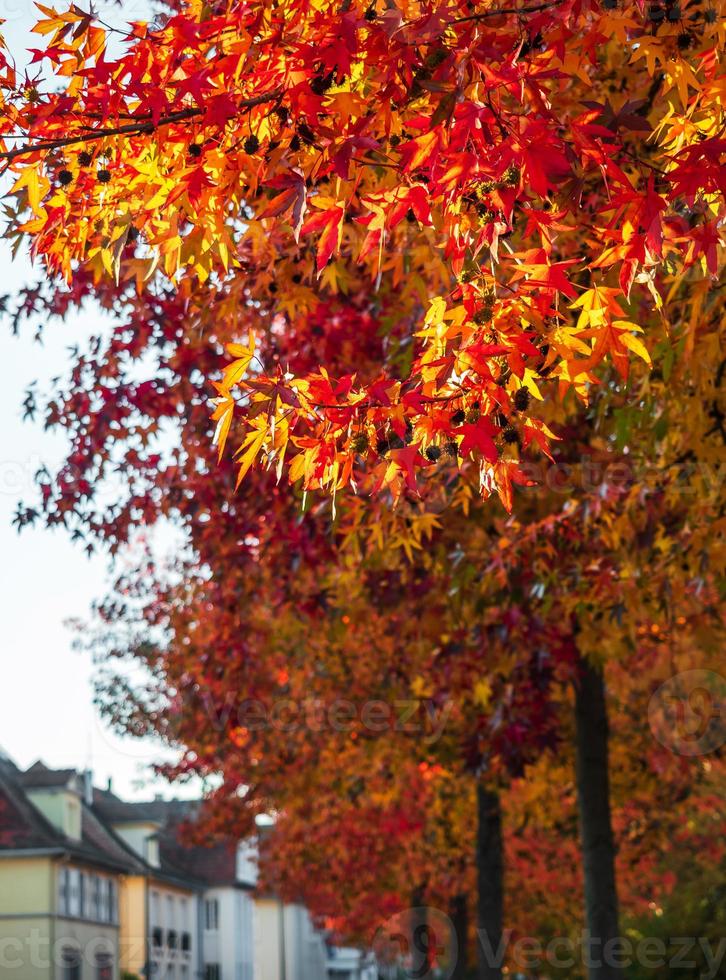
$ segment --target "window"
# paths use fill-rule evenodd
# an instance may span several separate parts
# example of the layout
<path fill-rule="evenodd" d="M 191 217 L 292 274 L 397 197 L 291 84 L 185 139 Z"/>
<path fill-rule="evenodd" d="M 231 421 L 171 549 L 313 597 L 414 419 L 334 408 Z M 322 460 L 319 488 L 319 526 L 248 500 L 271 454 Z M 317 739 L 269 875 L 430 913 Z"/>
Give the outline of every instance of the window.
<path fill-rule="evenodd" d="M 113 980 L 113 963 L 111 955 L 107 953 L 97 953 L 95 959 L 95 980 Z"/>
<path fill-rule="evenodd" d="M 210 931 L 216 931 L 218 927 L 219 911 L 218 900 L 215 899 L 205 900 L 205 928 Z"/>
<path fill-rule="evenodd" d="M 160 896 L 158 891 L 151 891 L 151 921 L 157 924 L 160 920 Z"/>
<path fill-rule="evenodd" d="M 154 927 L 152 934 L 152 945 L 156 948 L 162 947 L 163 943 L 163 931 L 161 927 Z"/>
<path fill-rule="evenodd" d="M 169 930 L 167 934 L 167 946 L 172 950 L 176 950 L 178 946 L 178 936 L 176 930 Z"/>
<path fill-rule="evenodd" d="M 61 959 L 61 974 L 62 980 L 81 980 L 81 957 L 78 950 L 70 947 L 66 947 L 62 950 Z"/>
<path fill-rule="evenodd" d="M 101 905 L 102 879 L 97 875 L 92 875 L 90 881 L 90 892 L 91 890 L 89 917 L 96 921 L 101 920 Z"/>
<path fill-rule="evenodd" d="M 69 868 L 61 868 L 59 872 L 58 905 L 58 913 L 63 916 L 68 914 L 69 910 L 70 883 L 69 876 Z"/>
<path fill-rule="evenodd" d="M 88 916 L 89 910 L 88 879 L 86 875 L 79 871 L 79 888 L 78 911 L 78 915 L 81 917 Z"/>
<path fill-rule="evenodd" d="M 221 980 L 221 972 L 219 964 L 213 963 L 209 963 L 205 965 L 204 980 Z"/>
<path fill-rule="evenodd" d="M 104 899 L 103 920 L 112 923 L 116 922 L 117 915 L 116 882 L 112 879 L 105 880 Z"/>
<path fill-rule="evenodd" d="M 79 917 L 81 914 L 81 875 L 78 869 L 69 869 L 69 899 L 67 912 L 69 916 Z"/>
<path fill-rule="evenodd" d="M 180 921 L 179 925 L 182 930 L 188 929 L 189 925 L 189 903 L 187 898 L 180 898 Z"/>
<path fill-rule="evenodd" d="M 181 938 L 181 950 L 184 952 L 191 952 L 192 940 L 191 934 L 188 932 L 183 932 Z"/>

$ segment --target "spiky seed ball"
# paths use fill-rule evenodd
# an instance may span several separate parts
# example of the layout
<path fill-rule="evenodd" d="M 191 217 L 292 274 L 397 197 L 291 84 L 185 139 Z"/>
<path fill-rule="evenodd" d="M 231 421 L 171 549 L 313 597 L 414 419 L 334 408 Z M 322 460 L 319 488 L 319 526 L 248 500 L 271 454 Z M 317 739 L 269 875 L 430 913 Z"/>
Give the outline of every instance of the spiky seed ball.
<path fill-rule="evenodd" d="M 327 80 L 326 76 L 322 75 L 315 75 L 310 81 L 310 89 L 315 94 L 321 96 L 327 91 L 331 84 Z"/>
<path fill-rule="evenodd" d="M 717 23 L 718 16 L 716 11 L 713 7 L 709 7 L 705 12 L 704 17 L 706 23 L 711 24 Z"/>
<path fill-rule="evenodd" d="M 359 432 L 351 439 L 350 446 L 351 451 L 357 454 L 362 454 L 368 449 L 369 443 L 368 436 L 363 432 Z"/>
<path fill-rule="evenodd" d="M 648 17 L 652 22 L 657 23 L 663 20 L 665 16 L 665 12 L 659 4 L 651 4 L 648 11 Z"/>
<path fill-rule="evenodd" d="M 677 45 L 680 50 L 684 51 L 688 49 L 693 42 L 693 35 L 687 32 L 683 32 L 677 36 Z"/>
<path fill-rule="evenodd" d="M 395 147 L 399 145 L 401 141 L 401 137 L 397 134 L 392 134 L 389 139 L 390 146 Z"/>
<path fill-rule="evenodd" d="M 617 0 L 603 0 L 603 5 L 604 9 L 609 10 L 613 10 L 617 8 Z"/>
<path fill-rule="evenodd" d="M 519 411 L 524 411 L 529 407 L 530 401 L 530 394 L 528 389 L 524 388 L 519 388 L 514 396 L 513 401 L 515 408 Z"/>
<path fill-rule="evenodd" d="M 191 157 L 197 158 L 201 156 L 202 152 L 202 146 L 197 143 L 193 143 L 188 147 L 188 152 Z"/>
<path fill-rule="evenodd" d="M 466 412 L 462 409 L 458 409 L 452 414 L 451 419 L 452 424 L 459 425 L 465 421 L 466 417 Z"/>
<path fill-rule="evenodd" d="M 384 455 L 390 450 L 391 446 L 390 441 L 386 438 L 379 438 L 376 443 L 376 452 L 380 455 Z"/>
<path fill-rule="evenodd" d="M 678 21 L 682 18 L 682 12 L 680 4 L 676 3 L 668 8 L 667 13 L 667 17 L 668 21 L 674 23 Z"/>
<path fill-rule="evenodd" d="M 315 134 L 311 128 L 305 123 L 301 123 L 298 127 L 299 134 L 303 141 L 311 145 L 315 142 Z"/>
<path fill-rule="evenodd" d="M 459 453 L 459 448 L 457 442 L 452 440 L 446 443 L 444 447 L 444 450 L 447 455 L 453 458 L 458 457 Z"/>
<path fill-rule="evenodd" d="M 511 444 L 519 442 L 519 435 L 516 429 L 512 426 L 507 426 L 503 431 L 502 435 L 505 443 Z"/>
<path fill-rule="evenodd" d="M 425 452 L 426 457 L 430 462 L 434 462 L 438 461 L 441 456 L 441 449 L 437 446 L 429 446 Z"/>
<path fill-rule="evenodd" d="M 243 144 L 244 152 L 249 155 L 253 155 L 258 151 L 260 144 L 258 137 L 254 134 L 252 134 L 246 138 Z"/>
<path fill-rule="evenodd" d="M 503 175 L 503 180 L 506 186 L 514 186 L 518 184 L 521 177 L 521 171 L 516 165 L 510 165 L 505 171 Z"/>
<path fill-rule="evenodd" d="M 481 417 L 481 413 L 479 408 L 472 408 L 466 413 L 466 419 L 467 423 L 471 424 L 475 424 L 479 421 Z"/>
<path fill-rule="evenodd" d="M 78 156 L 78 163 L 80 167 L 86 167 L 90 165 L 92 161 L 92 155 L 87 151 L 81 151 Z"/>
<path fill-rule="evenodd" d="M 99 183 L 105 184 L 110 182 L 111 178 L 111 174 L 109 170 L 105 168 L 98 170 L 96 177 Z"/>
<path fill-rule="evenodd" d="M 58 172 L 57 178 L 61 186 L 68 186 L 73 180 L 73 176 L 72 172 L 67 169 L 63 169 Z"/>
<path fill-rule="evenodd" d="M 447 47 L 442 46 L 430 52 L 426 58 L 426 64 L 430 69 L 434 70 L 446 60 L 449 54 Z"/>

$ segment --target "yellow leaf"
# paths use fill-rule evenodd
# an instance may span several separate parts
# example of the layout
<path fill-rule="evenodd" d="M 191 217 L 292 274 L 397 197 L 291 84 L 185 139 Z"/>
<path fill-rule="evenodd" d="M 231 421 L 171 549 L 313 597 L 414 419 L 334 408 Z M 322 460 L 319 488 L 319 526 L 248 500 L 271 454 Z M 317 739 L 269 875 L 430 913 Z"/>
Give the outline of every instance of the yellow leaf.
<path fill-rule="evenodd" d="M 261 448 L 267 433 L 263 419 L 260 428 L 249 433 L 243 445 L 238 451 L 236 455 L 241 456 L 240 467 L 237 478 L 235 490 L 237 489 L 247 473 Z"/>
<path fill-rule="evenodd" d="M 620 339 L 624 345 L 641 358 L 650 366 L 652 365 L 651 359 L 648 350 L 640 339 L 629 332 L 625 331 L 620 334 Z M 621 322 L 616 320 L 615 324 L 616 326 Z"/>
<path fill-rule="evenodd" d="M 484 709 L 488 708 L 491 699 L 492 691 L 491 686 L 487 680 L 482 679 L 475 684 L 473 691 L 473 698 L 474 702 Z"/>

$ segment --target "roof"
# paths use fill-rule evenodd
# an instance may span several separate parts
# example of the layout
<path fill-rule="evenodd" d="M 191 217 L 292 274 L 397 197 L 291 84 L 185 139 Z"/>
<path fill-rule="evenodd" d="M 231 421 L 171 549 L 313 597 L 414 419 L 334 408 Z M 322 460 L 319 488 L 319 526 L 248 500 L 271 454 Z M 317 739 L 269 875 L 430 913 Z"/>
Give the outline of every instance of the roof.
<path fill-rule="evenodd" d="M 24 772 L 18 771 L 18 780 L 24 788 L 65 788 L 76 782 L 77 776 L 75 769 L 50 770 L 40 759 Z"/>
<path fill-rule="evenodd" d="M 24 772 L 0 753 L 0 857 L 3 851 L 42 850 L 69 855 L 79 860 L 128 874 L 143 874 L 179 887 L 196 889 L 211 885 L 247 887 L 237 879 L 237 841 L 233 839 L 208 846 L 188 846 L 181 841 L 181 824 L 194 818 L 200 806 L 200 801 L 167 800 L 159 799 L 143 802 L 126 802 L 110 791 L 94 788 L 92 805 L 87 805 L 82 796 L 82 776 L 73 769 L 52 770 L 40 760 Z M 58 787 L 76 790 L 81 800 L 81 841 L 68 838 L 51 824 L 34 804 L 28 794 L 38 789 L 52 789 Z M 148 822 L 157 825 L 160 866 L 154 867 L 144 860 L 119 834 L 125 824 Z"/>
<path fill-rule="evenodd" d="M 124 801 L 110 791 L 93 788 L 93 807 L 103 815 L 104 819 L 115 824 L 146 822 L 155 823 L 162 827 L 172 823 L 176 824 L 193 815 L 199 804 L 194 801 L 156 799 L 151 801 L 131 802 Z"/>
<path fill-rule="evenodd" d="M 208 885 L 223 885 L 234 886 L 239 884 L 236 874 L 237 866 L 237 843 L 232 840 L 208 847 L 200 846 L 189 847 L 182 845 L 176 833 L 167 833 L 160 838 L 160 852 L 168 860 L 195 877 L 202 880 Z"/>
<path fill-rule="evenodd" d="M 201 805 L 200 801 L 188 800 L 167 800 L 159 799 L 132 803 L 123 801 L 107 790 L 94 790 L 94 806 L 110 823 L 121 824 L 145 821 L 159 825 L 158 841 L 161 865 L 170 872 L 199 881 L 207 885 L 250 887 L 237 879 L 237 840 L 232 838 L 206 846 L 200 845 L 191 846 L 182 842 L 181 827 L 183 823 L 194 819 Z"/>
<path fill-rule="evenodd" d="M 58 833 L 30 802 L 17 784 L 17 777 L 20 772 L 11 761 L 5 758 L 0 758 L 0 850 L 34 849 L 43 849 L 59 847 Z"/>
<path fill-rule="evenodd" d="M 114 839 L 104 827 L 97 823 L 86 807 L 82 807 L 81 840 L 76 840 L 67 836 L 51 824 L 33 804 L 26 793 L 24 773 L 5 757 L 0 757 L 0 853 L 10 851 L 40 850 L 69 855 L 79 861 L 123 873 L 129 872 L 133 866 L 128 854 L 119 850 Z M 75 774 L 74 770 L 59 770 L 55 773 L 71 774 L 63 783 L 64 776 L 56 775 L 56 782 L 44 774 L 42 786 L 66 785 Z M 45 766 L 41 769 L 35 766 L 31 778 L 32 788 L 37 788 L 36 777 L 39 772 L 52 773 Z"/>
<path fill-rule="evenodd" d="M 131 823 L 146 822 L 156 824 L 158 829 L 160 867 L 150 866 L 133 852 L 136 859 L 144 865 L 145 873 L 172 884 L 196 888 L 201 888 L 208 882 L 196 872 L 191 864 L 184 860 L 181 846 L 177 844 L 178 825 L 186 818 L 192 816 L 198 805 L 195 801 L 165 800 L 157 799 L 146 802 L 125 802 L 110 791 L 94 788 L 92 811 L 105 826 L 122 827 Z M 123 847 L 127 846 L 118 838 Z"/>

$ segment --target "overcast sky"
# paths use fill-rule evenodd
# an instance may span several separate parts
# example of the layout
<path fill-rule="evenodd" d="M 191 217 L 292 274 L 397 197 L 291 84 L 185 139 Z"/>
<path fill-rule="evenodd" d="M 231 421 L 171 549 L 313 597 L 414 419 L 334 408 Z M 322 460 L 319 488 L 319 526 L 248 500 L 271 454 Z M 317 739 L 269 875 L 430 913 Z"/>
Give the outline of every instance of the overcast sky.
<path fill-rule="evenodd" d="M 62 530 L 26 529 L 19 535 L 10 522 L 19 501 L 33 499 L 32 476 L 42 461 L 52 470 L 63 454 L 63 438 L 43 432 L 41 424 L 22 421 L 22 399 L 28 384 L 37 378 L 43 391 L 53 376 L 65 372 L 68 362 L 67 347 L 98 329 L 101 314 L 92 310 L 64 324 L 53 323 L 45 333 L 43 347 L 34 342 L 29 327 L 15 340 L 6 316 L 0 324 L 0 552 L 0 648 L 3 668 L 0 689 L 0 749 L 24 767 L 41 757 L 49 766 L 92 768 L 100 785 L 112 777 L 115 791 L 140 799 L 159 791 L 174 796 L 165 784 L 150 784 L 147 765 L 160 756 L 154 746 L 112 736 L 98 719 L 92 704 L 90 657 L 72 650 L 73 632 L 66 627 L 66 620 L 87 618 L 92 599 L 102 596 L 109 572 L 104 557 L 87 558 Z M 0 0 L 0 15 L 7 22 L 0 28 L 18 64 L 23 64 L 22 50 L 39 42 L 28 31 L 35 14 L 31 3 L 18 0 Z M 7 245 L 0 241 L 0 293 L 11 291 L 43 274 L 24 256 L 13 263 Z M 132 0 L 122 6 L 125 18 L 143 17 L 143 0 Z M 118 23 L 120 9 L 108 5 Z"/>

